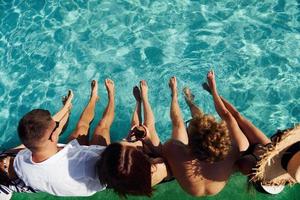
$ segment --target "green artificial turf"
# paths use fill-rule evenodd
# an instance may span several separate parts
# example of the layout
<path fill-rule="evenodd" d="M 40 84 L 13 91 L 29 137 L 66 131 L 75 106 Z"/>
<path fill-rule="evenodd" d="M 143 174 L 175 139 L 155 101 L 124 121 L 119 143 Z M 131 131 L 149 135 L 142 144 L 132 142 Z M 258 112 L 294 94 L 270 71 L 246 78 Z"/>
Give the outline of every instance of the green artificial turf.
<path fill-rule="evenodd" d="M 224 189 L 217 195 L 213 196 L 205 197 L 193 197 L 185 193 L 180 187 L 176 181 L 173 181 L 166 183 L 161 184 L 155 187 L 155 191 L 151 199 L 161 200 L 160 199 L 166 200 L 187 199 L 220 200 L 259 200 L 300 200 L 300 184 L 291 187 L 287 185 L 283 192 L 277 195 L 271 195 L 263 194 L 258 192 L 252 187 L 248 187 L 247 181 L 246 177 L 239 174 L 234 174 L 231 178 Z M 107 189 L 106 191 L 99 192 L 94 195 L 90 197 L 57 197 L 44 193 L 29 194 L 21 193 L 14 193 L 12 200 L 34 200 L 41 199 L 46 200 L 59 199 L 64 200 L 73 199 L 77 200 L 81 199 L 102 200 L 109 200 L 120 199 L 112 190 Z M 145 197 L 135 197 L 129 196 L 128 199 L 131 200 L 149 199 L 151 198 Z"/>

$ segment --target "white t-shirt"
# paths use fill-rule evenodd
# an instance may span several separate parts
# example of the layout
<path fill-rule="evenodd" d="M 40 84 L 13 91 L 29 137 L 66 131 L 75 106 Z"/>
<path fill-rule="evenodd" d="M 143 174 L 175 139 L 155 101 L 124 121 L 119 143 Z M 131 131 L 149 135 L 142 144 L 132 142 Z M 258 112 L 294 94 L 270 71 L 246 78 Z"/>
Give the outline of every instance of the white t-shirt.
<path fill-rule="evenodd" d="M 62 196 L 88 196 L 92 195 L 98 191 L 104 190 L 105 186 L 101 185 L 97 174 L 95 165 L 105 147 L 96 145 L 86 146 L 80 145 L 76 139 L 70 142 L 56 154 L 41 163 L 36 163 L 32 161 L 32 152 L 28 149 L 24 149 L 18 153 L 14 161 L 14 168 L 19 178 L 23 180 L 26 185 L 31 187 L 36 190 L 49 193 L 53 195 Z"/>

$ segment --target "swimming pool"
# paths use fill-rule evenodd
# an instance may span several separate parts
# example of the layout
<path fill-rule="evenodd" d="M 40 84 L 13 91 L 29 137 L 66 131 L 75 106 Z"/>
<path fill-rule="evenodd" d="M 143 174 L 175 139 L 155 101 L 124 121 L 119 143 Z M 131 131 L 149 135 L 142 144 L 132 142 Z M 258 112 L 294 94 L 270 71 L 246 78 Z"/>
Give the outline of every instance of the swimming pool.
<path fill-rule="evenodd" d="M 17 124 L 21 116 L 33 108 L 47 108 L 53 113 L 60 108 L 61 95 L 65 95 L 68 89 L 72 89 L 75 95 L 72 114 L 68 129 L 62 139 L 63 142 L 74 126 L 89 97 L 90 81 L 95 78 L 102 84 L 99 90 L 100 99 L 94 124 L 99 120 L 107 100 L 103 82 L 106 77 L 113 79 L 116 85 L 116 115 L 111 134 L 113 140 L 120 139 L 126 134 L 134 104 L 131 88 L 142 79 L 147 79 L 150 89 L 150 99 L 156 118 L 158 131 L 162 140 L 166 140 L 170 136 L 171 128 L 169 116 L 170 94 L 167 82 L 172 75 L 179 79 L 179 90 L 188 85 L 196 95 L 196 101 L 205 111 L 216 115 L 211 97 L 200 87 L 209 69 L 213 67 L 216 73 L 219 91 L 256 125 L 269 136 L 279 128 L 287 128 L 300 121 L 300 59 L 300 2 L 295 0 L 262 1 L 256 0 L 238 1 L 201 1 L 181 0 L 171 1 L 131 0 L 113 1 L 109 0 L 97 1 L 43 1 L 1 0 L 0 5 L 0 78 L 0 144 L 2 148 L 12 147 L 19 143 L 16 131 Z M 189 119 L 189 112 L 181 94 L 180 103 L 185 119 Z"/>

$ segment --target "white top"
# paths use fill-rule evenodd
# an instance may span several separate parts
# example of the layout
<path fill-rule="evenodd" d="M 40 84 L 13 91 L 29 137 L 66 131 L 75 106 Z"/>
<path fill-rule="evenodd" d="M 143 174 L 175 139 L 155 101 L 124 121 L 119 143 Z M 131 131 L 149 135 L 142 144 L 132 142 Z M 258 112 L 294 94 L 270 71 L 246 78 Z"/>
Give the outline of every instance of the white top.
<path fill-rule="evenodd" d="M 62 196 L 88 196 L 92 195 L 98 191 L 104 190 L 106 187 L 101 185 L 97 174 L 95 165 L 105 147 L 96 145 L 86 146 L 80 145 L 76 139 L 70 142 L 56 154 L 41 163 L 36 163 L 32 161 L 32 152 L 28 149 L 24 149 L 18 153 L 14 161 L 14 168 L 19 178 L 23 180 L 26 185 L 31 187 L 36 190 L 49 193 L 53 195 Z"/>

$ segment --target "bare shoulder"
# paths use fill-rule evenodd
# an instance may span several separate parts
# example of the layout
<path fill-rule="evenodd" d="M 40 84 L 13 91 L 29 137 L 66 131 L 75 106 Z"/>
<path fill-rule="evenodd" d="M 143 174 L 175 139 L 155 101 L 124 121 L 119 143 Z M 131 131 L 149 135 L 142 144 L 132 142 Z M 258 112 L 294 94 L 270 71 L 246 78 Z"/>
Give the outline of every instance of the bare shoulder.
<path fill-rule="evenodd" d="M 168 140 L 164 145 L 163 150 L 165 159 L 167 160 L 173 174 L 182 188 L 191 195 L 196 196 L 200 196 L 213 195 L 218 193 L 225 185 L 227 180 L 230 173 L 224 172 L 225 170 L 224 163 L 228 168 L 232 162 L 231 159 L 222 161 L 218 163 L 211 164 L 199 161 L 193 156 L 189 150 L 188 146 L 176 140 Z"/>
<path fill-rule="evenodd" d="M 193 157 L 190 152 L 188 145 L 185 144 L 178 140 L 172 139 L 169 140 L 163 144 L 162 149 L 163 155 L 165 159 L 169 161 L 170 160 L 176 159 L 178 162 L 179 160 L 182 162 L 188 161 L 192 159 L 193 159 Z"/>
<path fill-rule="evenodd" d="M 164 144 L 163 149 L 163 154 L 174 176 L 182 188 L 188 193 L 195 196 L 204 190 L 205 190 L 205 180 L 201 173 L 201 166 L 200 162 L 196 161 L 189 151 L 188 146 L 177 140 L 171 139 Z"/>

